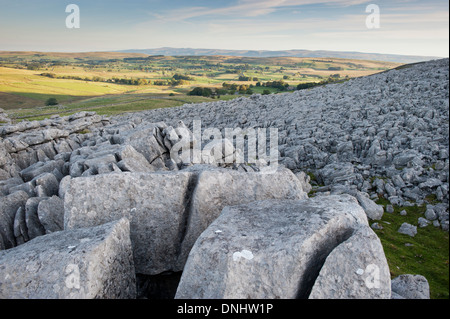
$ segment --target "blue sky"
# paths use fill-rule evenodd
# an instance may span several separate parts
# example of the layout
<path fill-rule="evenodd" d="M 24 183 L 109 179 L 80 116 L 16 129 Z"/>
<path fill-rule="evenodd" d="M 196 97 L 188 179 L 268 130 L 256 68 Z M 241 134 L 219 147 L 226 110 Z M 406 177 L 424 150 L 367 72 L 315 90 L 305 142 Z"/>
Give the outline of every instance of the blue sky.
<path fill-rule="evenodd" d="M 449 1 L 435 0 L 428 1 L 408 0 L 391 1 L 383 0 L 269 0 L 198 0 L 194 1 L 168 0 L 66 0 L 0 0 L 0 50 L 71 51 L 101 51 L 156 48 L 160 47 L 265 50 L 282 50 L 297 49 L 351 51 L 449 57 Z M 72 2 L 80 7 L 81 29 L 68 29 L 65 25 L 66 16 L 65 7 Z M 380 29 L 370 29 L 366 28 L 366 6 L 374 3 L 380 7 Z"/>

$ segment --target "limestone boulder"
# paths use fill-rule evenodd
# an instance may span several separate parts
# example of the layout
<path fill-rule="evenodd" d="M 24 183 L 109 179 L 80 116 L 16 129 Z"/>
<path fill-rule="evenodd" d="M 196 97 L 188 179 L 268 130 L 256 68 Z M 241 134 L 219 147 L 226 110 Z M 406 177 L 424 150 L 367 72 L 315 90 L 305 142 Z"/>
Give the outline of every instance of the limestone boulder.
<path fill-rule="evenodd" d="M 0 250 L 7 249 L 11 248 L 16 246 L 16 243 L 14 233 L 14 221 L 16 213 L 19 208 L 25 208 L 25 205 L 29 197 L 25 192 L 21 191 L 17 191 L 12 194 L 0 198 Z"/>
<path fill-rule="evenodd" d="M 136 282 L 129 231 L 129 222 L 125 218 L 96 227 L 70 230 L 38 237 L 20 246 L 4 251 L 0 251 L 0 299 L 92 299 L 135 298 L 136 294 Z"/>
<path fill-rule="evenodd" d="M 351 237 L 336 247 L 328 256 L 313 286 L 309 299 L 391 299 L 391 282 L 389 269 L 382 245 L 377 235 L 368 226 L 360 226 L 351 236 Z"/>
<path fill-rule="evenodd" d="M 308 298 L 313 290 L 315 296 L 330 294 L 330 287 L 345 291 L 340 295 L 335 293 L 334 297 L 361 298 L 390 298 L 390 280 L 386 261 L 378 239 L 369 228 L 366 215 L 353 197 L 346 195 L 330 195 L 301 200 L 271 200 L 259 201 L 241 205 L 225 207 L 219 217 L 200 235 L 190 253 L 177 290 L 176 298 L 186 299 L 233 298 L 265 299 L 280 298 L 284 299 L 299 298 Z M 353 275 L 363 266 L 365 270 L 369 264 L 376 264 L 380 266 L 380 290 L 363 289 L 368 279 L 364 276 Z M 326 285 L 321 270 L 328 271 L 331 277 Z M 346 260 L 345 265 L 331 265 L 335 259 Z M 341 282 L 333 283 L 335 278 L 341 278 Z M 357 253 L 363 254 L 355 260 Z M 347 268 L 353 272 L 346 272 Z"/>
<path fill-rule="evenodd" d="M 280 167 L 278 170 L 268 174 L 257 172 L 242 172 L 224 169 L 210 170 L 204 170 L 199 174 L 197 183 L 190 204 L 190 213 L 187 222 L 186 234 L 183 239 L 181 250 L 177 266 L 177 270 L 182 270 L 190 250 L 201 233 L 221 214 L 222 210 L 225 206 L 237 205 L 259 200 L 272 199 L 286 199 L 291 200 L 307 198 L 307 194 L 303 190 L 302 184 L 296 176 L 288 169 Z"/>
<path fill-rule="evenodd" d="M 415 275 L 405 274 L 397 277 L 392 280 L 392 291 L 399 295 L 405 299 L 430 299 L 430 289 L 429 284 L 427 280 L 424 276 L 419 275 Z"/>
<path fill-rule="evenodd" d="M 97 226 L 124 217 L 129 219 L 131 232 L 130 234 L 137 273 L 151 275 L 158 274 L 171 269 L 175 263 L 179 249 L 180 237 L 183 233 L 186 221 L 186 207 L 190 189 L 193 187 L 193 173 L 189 172 L 171 173 L 158 172 L 153 174 L 139 173 L 116 173 L 71 179 L 64 197 L 64 229 L 70 229 Z"/>

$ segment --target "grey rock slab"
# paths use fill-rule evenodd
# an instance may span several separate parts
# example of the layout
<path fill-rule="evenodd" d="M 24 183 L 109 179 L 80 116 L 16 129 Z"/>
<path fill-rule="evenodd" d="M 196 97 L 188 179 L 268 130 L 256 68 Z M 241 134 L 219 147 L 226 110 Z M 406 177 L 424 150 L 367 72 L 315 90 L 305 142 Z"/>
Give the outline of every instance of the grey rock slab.
<path fill-rule="evenodd" d="M 412 225 L 405 222 L 405 223 L 402 224 L 398 230 L 399 233 L 411 236 L 412 237 L 414 237 L 417 233 L 417 226 Z"/>
<path fill-rule="evenodd" d="M 419 275 L 415 275 L 405 274 L 392 279 L 392 291 L 401 296 L 405 299 L 430 299 L 430 289 L 429 284 L 427 280 L 424 276 Z"/>
<path fill-rule="evenodd" d="M 73 178 L 69 175 L 63 177 L 59 184 L 58 192 L 58 196 L 62 199 L 64 200 L 64 197 L 67 190 L 70 184 L 71 178 Z"/>
<path fill-rule="evenodd" d="M 297 298 L 307 298 L 324 262 L 333 249 L 350 237 L 356 229 L 363 225 L 368 226 L 366 215 L 353 197 L 346 195 L 333 195 L 301 200 L 265 200 L 234 206 L 225 207 L 219 217 L 200 235 L 190 253 L 177 290 L 176 298 L 185 299 L 236 298 L 259 299 L 280 298 L 284 299 Z"/>
<path fill-rule="evenodd" d="M 405 298 L 393 291 L 391 293 L 391 299 L 405 299 Z"/>
<path fill-rule="evenodd" d="M 155 171 L 154 166 L 150 165 L 146 158 L 140 153 L 135 150 L 132 146 L 126 144 L 123 149 L 116 153 L 119 161 L 117 164 L 119 168 L 123 171 L 138 172 L 150 172 Z"/>
<path fill-rule="evenodd" d="M 307 198 L 307 194 L 303 190 L 303 186 L 297 177 L 288 169 L 280 167 L 272 173 L 250 172 L 242 172 L 224 169 L 212 170 L 204 170 L 199 174 L 195 189 L 193 193 L 190 205 L 190 213 L 187 222 L 187 226 L 186 233 L 183 239 L 177 270 L 182 270 L 190 250 L 199 236 L 208 226 L 212 222 L 218 217 L 225 206 L 235 205 L 247 203 L 254 201 L 268 199 L 303 199 Z"/>
<path fill-rule="evenodd" d="M 419 217 L 418 220 L 418 226 L 422 228 L 427 227 L 430 223 L 430 221 L 425 218 L 421 217 Z"/>
<path fill-rule="evenodd" d="M 377 230 L 381 230 L 383 229 L 382 225 L 381 225 L 377 222 L 376 222 L 372 224 L 371 227 L 372 229 Z"/>
<path fill-rule="evenodd" d="M 13 193 L 20 190 L 25 192 L 31 197 L 35 197 L 36 195 L 35 186 L 30 182 L 26 182 L 28 183 L 23 183 L 21 184 L 10 188 L 8 192 Z"/>
<path fill-rule="evenodd" d="M 160 145 L 157 139 L 158 132 L 160 129 L 158 126 L 158 122 L 154 124 L 147 124 L 138 126 L 132 130 L 127 132 L 120 136 L 118 142 L 121 144 L 126 144 L 131 145 L 134 149 L 140 153 L 146 158 L 149 163 L 151 163 L 157 158 L 168 151 L 165 145 Z"/>
<path fill-rule="evenodd" d="M 364 210 L 368 218 L 372 220 L 380 220 L 384 214 L 384 210 L 382 205 L 377 204 L 366 195 L 366 193 L 360 192 L 356 192 L 355 196 L 361 206 Z"/>
<path fill-rule="evenodd" d="M 436 188 L 441 185 L 442 185 L 442 183 L 439 179 L 435 178 L 431 178 L 426 181 L 422 183 L 419 184 L 419 188 L 424 189 L 432 189 Z"/>
<path fill-rule="evenodd" d="M 4 166 L 5 165 L 11 161 L 11 158 L 9 154 L 6 150 L 5 146 L 2 141 L 2 139 L 0 139 L 0 167 Z"/>
<path fill-rule="evenodd" d="M 340 163 L 336 162 L 337 163 L 332 163 L 327 165 L 319 171 L 319 176 L 323 181 L 325 185 L 331 184 L 342 183 L 354 180 L 355 176 L 354 170 L 354 166 L 350 163 L 344 162 Z"/>
<path fill-rule="evenodd" d="M 64 230 L 64 201 L 57 196 L 53 196 L 50 198 L 46 199 L 39 202 L 37 212 L 40 223 L 44 227 L 46 234 L 54 232 Z"/>
<path fill-rule="evenodd" d="M 136 298 L 135 272 L 129 235 L 129 223 L 125 218 L 96 227 L 63 231 L 39 237 L 15 248 L 0 252 L 0 299 L 93 299 Z"/>
<path fill-rule="evenodd" d="M 25 205 L 25 219 L 28 231 L 28 235 L 30 239 L 32 239 L 45 234 L 45 229 L 39 219 L 38 212 L 38 206 L 41 201 L 48 199 L 47 197 L 34 197 L 28 199 Z"/>
<path fill-rule="evenodd" d="M 7 249 L 14 247 L 16 244 L 14 233 L 14 222 L 15 216 L 19 208 L 24 208 L 27 201 L 29 197 L 25 192 L 21 191 L 17 191 L 7 196 L 1 197 L 0 204 L 0 250 Z"/>
<path fill-rule="evenodd" d="M 58 194 L 59 186 L 59 182 L 55 175 L 51 173 L 44 173 L 34 178 L 31 182 L 33 184 L 37 186 L 35 187 L 41 186 L 43 194 L 39 197 L 50 197 Z"/>
<path fill-rule="evenodd" d="M 309 297 L 311 299 L 391 299 L 391 281 L 389 268 L 381 242 L 376 234 L 367 226 L 362 225 L 349 238 L 334 249 L 328 256 L 315 282 Z"/>
<path fill-rule="evenodd" d="M 54 169 L 58 169 L 61 173 L 64 162 L 61 158 L 60 160 L 53 160 L 45 162 L 38 162 L 28 167 L 20 172 L 20 175 L 26 183 L 27 182 L 32 180 L 36 177 L 46 172 L 51 173 Z"/>
<path fill-rule="evenodd" d="M 19 207 L 15 215 L 14 220 L 14 235 L 16 240 L 16 244 L 19 245 L 29 240 L 28 231 L 26 224 L 25 217 L 25 210 L 23 207 Z"/>
<path fill-rule="evenodd" d="M 304 172 L 299 172 L 294 175 L 301 181 L 303 191 L 308 194 L 312 189 L 312 187 L 310 183 L 309 183 L 311 179 L 309 175 L 308 175 Z"/>
<path fill-rule="evenodd" d="M 431 208 L 427 208 L 427 210 L 425 212 L 425 218 L 432 221 L 435 220 L 436 220 L 437 216 L 436 217 L 436 212 Z"/>
<path fill-rule="evenodd" d="M 10 194 L 14 192 L 13 188 L 19 186 L 23 184 L 23 180 L 20 178 L 7 178 L 9 179 L 1 180 L 0 181 L 0 196 L 5 196 Z"/>
<path fill-rule="evenodd" d="M 142 274 L 154 275 L 173 269 L 179 250 L 180 237 L 184 230 L 186 220 L 186 208 L 189 192 L 193 186 L 195 174 L 190 172 L 166 173 L 162 172 L 150 173 L 131 173 L 126 172 L 71 179 L 64 196 L 64 228 L 69 229 L 96 226 L 126 216 L 130 221 L 131 239 L 135 261 L 136 271 Z"/>

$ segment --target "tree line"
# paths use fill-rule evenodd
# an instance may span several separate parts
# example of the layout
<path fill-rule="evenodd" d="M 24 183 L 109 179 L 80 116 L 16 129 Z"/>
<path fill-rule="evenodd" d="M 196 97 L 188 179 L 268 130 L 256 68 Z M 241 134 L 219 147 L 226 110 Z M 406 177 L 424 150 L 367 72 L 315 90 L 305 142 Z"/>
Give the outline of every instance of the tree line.
<path fill-rule="evenodd" d="M 128 85 L 136 85 L 140 86 L 143 85 L 147 85 L 172 86 L 185 85 L 189 84 L 189 80 L 194 80 L 193 78 L 188 76 L 179 74 L 175 74 L 171 79 L 167 80 L 154 80 L 153 82 L 150 80 L 140 78 L 138 79 L 131 79 L 114 77 L 107 79 L 97 76 L 90 77 L 86 77 L 67 75 L 63 75 L 59 76 L 54 73 L 49 73 L 48 72 L 39 74 L 42 76 L 58 79 L 68 79 L 84 81 L 113 83 Z"/>
<path fill-rule="evenodd" d="M 326 80 L 323 80 L 319 82 L 313 82 L 301 83 L 293 88 L 290 87 L 290 85 L 282 80 L 278 81 L 257 82 L 256 85 L 251 84 L 249 85 L 243 85 L 232 83 L 222 83 L 222 88 L 196 87 L 187 94 L 189 95 L 203 96 L 206 97 L 217 96 L 229 94 L 232 95 L 237 92 L 240 94 L 252 94 L 255 92 L 251 89 L 255 87 L 264 87 L 277 89 L 278 92 L 281 92 L 290 90 L 301 90 L 336 82 L 341 81 L 339 73 L 331 76 Z M 262 94 L 265 95 L 272 92 L 268 89 L 264 89 Z M 348 80 L 347 76 L 344 80 Z"/>

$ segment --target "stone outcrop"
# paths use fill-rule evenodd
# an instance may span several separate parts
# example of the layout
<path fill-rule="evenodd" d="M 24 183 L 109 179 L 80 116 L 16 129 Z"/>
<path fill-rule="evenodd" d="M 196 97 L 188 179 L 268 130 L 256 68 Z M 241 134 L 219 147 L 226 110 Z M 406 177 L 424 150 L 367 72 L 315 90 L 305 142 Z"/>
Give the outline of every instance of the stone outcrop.
<path fill-rule="evenodd" d="M 0 251 L 0 298 L 5 299 L 90 299 L 135 298 L 136 290 L 135 273 L 129 236 L 129 223 L 125 218 L 121 220 L 105 224 L 98 227 L 63 231 L 39 237 L 20 246 L 4 251 Z"/>
<path fill-rule="evenodd" d="M 368 226 L 364 211 L 351 196 L 327 196 L 309 199 L 293 201 L 261 201 L 243 205 L 226 207 L 215 221 L 201 234 L 191 251 L 177 290 L 176 298 L 224 298 L 228 299 L 241 298 L 259 299 L 274 298 L 343 298 L 390 298 L 391 291 L 389 270 L 379 239 Z M 373 263 L 380 269 L 379 286 L 373 290 L 366 286 L 366 276 L 359 276 L 355 274 L 360 268 L 364 269 Z"/>
<path fill-rule="evenodd" d="M 309 296 L 310 299 L 388 299 L 391 295 L 391 282 L 389 269 L 380 240 L 376 234 L 366 225 L 363 225 L 354 231 L 350 238 L 340 244 L 328 255 Z"/>
<path fill-rule="evenodd" d="M 131 238 L 133 245 L 137 273 L 154 275 L 167 271 L 178 271 L 182 270 L 188 254 L 196 239 L 211 222 L 218 217 L 223 207 L 264 199 L 301 199 L 306 197 L 299 180 L 288 169 L 281 169 L 273 174 L 249 173 L 211 167 L 199 167 L 199 171 L 193 170 L 166 172 L 144 173 L 119 173 L 72 179 L 65 196 L 65 229 L 99 225 L 126 216 L 131 222 Z"/>
<path fill-rule="evenodd" d="M 153 174 L 129 173 L 101 175 L 90 177 L 73 179 L 65 196 L 65 228 L 70 229 L 95 226 L 126 216 L 130 221 L 131 235 L 136 271 L 143 274 L 155 275 L 172 269 L 177 257 L 179 246 L 180 236 L 185 225 L 185 218 L 186 202 L 189 196 L 188 190 L 192 185 L 193 174 L 188 172 L 182 172 L 174 174 L 158 172 Z"/>
<path fill-rule="evenodd" d="M 107 119 L 95 114 L 95 112 L 81 112 L 70 116 L 56 117 L 40 121 L 26 121 L 0 127 L 1 149 L 9 155 L 8 160 L 2 159 L 6 156 L 0 151 L 0 169 L 10 174 L 2 173 L 3 179 L 10 177 L 17 177 L 17 170 L 22 170 L 36 163 L 54 159 L 55 155 L 67 152 L 71 152 L 82 144 L 82 143 L 91 136 L 85 132 L 101 127 L 109 122 Z M 5 171 L 5 166 L 10 168 Z"/>

